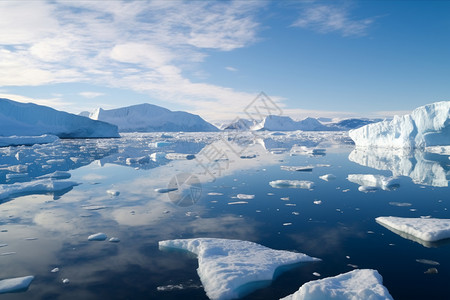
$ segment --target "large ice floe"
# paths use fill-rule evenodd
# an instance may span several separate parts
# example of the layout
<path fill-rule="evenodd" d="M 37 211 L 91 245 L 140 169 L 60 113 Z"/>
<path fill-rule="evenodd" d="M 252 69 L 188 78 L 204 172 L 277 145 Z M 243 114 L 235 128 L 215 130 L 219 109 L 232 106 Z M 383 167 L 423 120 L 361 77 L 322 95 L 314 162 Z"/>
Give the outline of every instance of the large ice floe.
<path fill-rule="evenodd" d="M 305 180 L 275 180 L 268 183 L 273 187 L 276 188 L 294 188 L 307 189 L 311 189 L 315 186 L 314 182 Z"/>
<path fill-rule="evenodd" d="M 441 240 L 450 238 L 450 219 L 424 218 L 407 218 L 390 216 L 388 217 L 377 217 L 376 221 L 388 229 L 406 238 L 419 242 L 423 241 L 428 242 L 436 242 Z M 427 247 L 428 244 L 420 243 Z"/>
<path fill-rule="evenodd" d="M 414 183 L 440 187 L 447 187 L 450 176 L 449 155 L 446 153 L 431 153 L 428 149 L 439 151 L 439 149 L 431 148 L 427 148 L 425 152 L 418 149 L 413 150 L 405 149 L 368 148 L 356 148 L 349 154 L 349 160 L 364 166 L 370 167 L 379 170 L 388 170 L 392 172 L 393 177 L 404 176 L 410 177 Z"/>
<path fill-rule="evenodd" d="M 114 137 L 119 137 L 117 126 L 109 124 L 104 122 L 92 120 L 88 118 L 56 110 L 52 108 L 31 103 L 20 103 L 8 99 L 0 98 L 0 136 L 39 136 L 45 134 L 49 134 L 64 138 L 91 138 Z"/>
<path fill-rule="evenodd" d="M 145 103 L 142 104 L 119 108 L 117 109 L 105 110 L 101 108 L 96 109 L 89 117 L 94 120 L 104 121 L 118 126 L 120 132 L 161 132 L 165 131 L 172 132 L 182 131 L 195 132 L 203 132 L 218 131 L 219 129 L 202 119 L 200 116 L 181 111 L 171 111 L 162 107 Z"/>
<path fill-rule="evenodd" d="M 0 294 L 9 293 L 13 293 L 17 292 L 24 291 L 28 288 L 34 278 L 34 276 L 26 276 L 22 277 L 11 278 L 0 280 Z"/>
<path fill-rule="evenodd" d="M 417 108 L 410 114 L 402 116 L 396 116 L 390 121 L 384 121 L 367 125 L 360 128 L 348 131 L 356 146 L 369 147 L 412 148 L 422 148 L 427 146 L 450 145 L 450 101 L 443 101 L 430 104 Z"/>
<path fill-rule="evenodd" d="M 184 239 L 160 241 L 159 244 L 160 249 L 177 249 L 186 250 L 197 255 L 199 268 L 198 266 L 197 272 L 200 278 L 206 293 L 209 298 L 215 300 L 235 299 L 246 295 L 257 289 L 267 285 L 285 268 L 300 263 L 318 261 L 321 259 L 310 257 L 305 254 L 281 250 L 276 250 L 248 241 L 210 238 L 198 238 L 196 239 Z"/>
<path fill-rule="evenodd" d="M 382 277 L 376 270 L 366 269 L 353 270 L 353 271 L 336 276 L 308 282 L 301 286 L 299 290 L 293 294 L 281 299 L 282 300 L 360 300 L 384 300 L 393 299 L 386 288 L 382 284 Z"/>

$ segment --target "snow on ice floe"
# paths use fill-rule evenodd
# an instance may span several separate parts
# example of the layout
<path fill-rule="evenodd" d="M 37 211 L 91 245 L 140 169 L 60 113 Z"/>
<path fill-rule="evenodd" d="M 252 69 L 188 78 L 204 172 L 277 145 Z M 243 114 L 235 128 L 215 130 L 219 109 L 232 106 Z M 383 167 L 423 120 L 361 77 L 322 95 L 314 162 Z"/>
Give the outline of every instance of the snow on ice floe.
<path fill-rule="evenodd" d="M 363 127 L 349 131 L 349 135 L 358 147 L 378 147 L 401 148 L 422 148 L 428 146 L 450 145 L 450 101 L 442 101 L 416 108 L 412 113 L 402 116 L 396 116 L 390 121 L 384 121 L 367 125 Z"/>
<path fill-rule="evenodd" d="M 44 135 L 36 136 L 0 136 L 0 147 L 11 146 L 25 145 L 44 144 L 52 143 L 59 140 L 58 136 L 53 135 L 45 134 Z"/>
<path fill-rule="evenodd" d="M 239 199 L 245 200 L 254 199 L 255 195 L 245 194 L 238 194 L 236 197 Z"/>
<path fill-rule="evenodd" d="M 78 183 L 71 181 L 62 180 L 42 179 L 32 181 L 20 183 L 8 184 L 0 184 L 0 200 L 18 195 L 26 195 L 44 193 L 51 192 L 55 192 L 65 190 L 77 185 Z"/>
<path fill-rule="evenodd" d="M 10 293 L 24 291 L 28 288 L 34 278 L 34 276 L 26 276 L 22 277 L 12 278 L 0 280 L 0 294 L 6 293 Z"/>
<path fill-rule="evenodd" d="M 388 290 L 382 284 L 382 277 L 376 270 L 366 269 L 362 269 L 358 270 L 355 270 L 332 277 L 311 281 L 303 284 L 297 292 L 281 299 L 282 300 L 327 300 L 331 299 L 338 300 L 386 300 L 393 299 Z"/>
<path fill-rule="evenodd" d="M 49 134 L 65 138 L 90 138 L 113 137 L 119 137 L 117 126 L 104 122 L 92 120 L 86 117 L 76 115 L 56 110 L 52 108 L 31 103 L 20 103 L 8 99 L 0 98 L 0 136 L 11 136 L 15 135 L 24 136 L 37 136 L 45 134 Z"/>
<path fill-rule="evenodd" d="M 388 229 L 406 238 L 417 241 L 411 237 L 413 237 L 426 242 L 437 242 L 437 241 L 450 238 L 450 219 L 424 218 L 411 218 L 395 217 L 389 216 L 391 217 L 377 217 L 376 221 Z"/>
<path fill-rule="evenodd" d="M 399 187 L 398 179 L 394 177 L 386 177 L 381 175 L 365 174 L 349 174 L 347 178 L 349 181 L 360 185 L 361 186 L 357 189 L 364 192 L 379 189 L 387 190 L 388 191 Z"/>
<path fill-rule="evenodd" d="M 240 298 L 256 289 L 268 284 L 277 274 L 280 267 L 306 262 L 319 261 L 320 259 L 314 258 L 302 253 L 298 253 L 281 250 L 276 250 L 248 241 L 210 238 L 199 238 L 195 239 L 184 239 L 160 241 L 159 244 L 160 249 L 165 249 L 169 248 L 186 250 L 197 255 L 199 268 L 198 266 L 197 272 L 204 287 L 206 293 L 209 298 L 215 300 L 220 300 Z"/>
<path fill-rule="evenodd" d="M 310 181 L 302 180 L 275 180 L 268 183 L 273 187 L 276 188 L 295 188 L 308 189 L 312 189 L 314 186 L 314 182 Z"/>

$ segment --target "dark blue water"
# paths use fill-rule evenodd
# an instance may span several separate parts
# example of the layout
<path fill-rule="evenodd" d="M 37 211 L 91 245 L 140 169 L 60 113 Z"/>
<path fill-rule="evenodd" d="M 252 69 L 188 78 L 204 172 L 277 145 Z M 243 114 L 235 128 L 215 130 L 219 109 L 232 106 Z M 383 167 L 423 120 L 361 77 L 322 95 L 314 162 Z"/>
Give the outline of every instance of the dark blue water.
<path fill-rule="evenodd" d="M 158 249 L 158 241 L 181 238 L 208 237 L 249 240 L 271 248 L 302 252 L 323 259 L 317 263 L 307 264 L 285 272 L 269 286 L 249 295 L 244 299 L 278 299 L 294 292 L 305 282 L 336 275 L 358 268 L 376 269 L 383 276 L 384 284 L 395 299 L 448 299 L 448 281 L 450 277 L 450 243 L 423 244 L 401 237 L 375 222 L 375 217 L 384 216 L 449 218 L 449 188 L 444 185 L 449 168 L 448 155 L 410 155 L 409 160 L 416 168 L 409 166 L 409 177 L 406 170 L 399 170 L 396 157 L 373 157 L 374 161 L 387 160 L 391 168 L 377 169 L 348 160 L 352 147 L 344 144 L 326 149 L 326 155 L 317 156 L 303 155 L 292 156 L 282 151 L 271 154 L 266 149 L 250 148 L 257 157 L 241 159 L 232 156 L 214 178 L 201 173 L 197 160 L 180 160 L 126 164 L 127 153 L 121 141 L 107 141 L 100 149 L 98 144 L 92 146 L 90 158 L 85 164 L 66 168 L 80 185 L 57 197 L 52 194 L 33 194 L 7 199 L 0 205 L 0 244 L 8 244 L 0 249 L 0 254 L 15 252 L 8 255 L 0 255 L 0 279 L 35 274 L 35 279 L 26 292 L 1 295 L 5 299 L 207 299 L 196 272 L 197 262 L 195 256 L 176 252 L 163 252 Z M 166 188 L 173 177 L 181 173 L 190 173 L 201 178 L 201 192 L 193 205 L 182 207 L 175 205 L 169 195 L 155 192 L 154 188 Z M 358 191 L 359 185 L 346 179 L 349 174 L 377 174 L 391 177 L 393 172 L 401 173 L 398 188 L 365 193 Z M 268 182 L 279 179 L 307 180 L 315 182 L 314 189 L 272 188 Z M 87 236 L 102 231 L 110 237 L 120 237 L 120 243 L 87 241 Z M 134 157 L 156 151 L 146 147 L 148 141 L 127 140 L 127 147 L 140 144 Z M 311 173 L 280 170 L 282 166 L 313 166 Z M 435 266 L 418 263 L 415 259 L 428 259 L 441 263 Z M 204 145 L 184 147 L 186 153 L 197 153 Z M 253 199 L 244 200 L 234 198 L 238 194 L 256 195 Z M 325 174 L 334 174 L 337 179 L 326 181 L 318 178 Z M 437 267 L 438 274 L 424 274 L 431 267 Z M 107 194 L 110 189 L 120 191 L 118 197 Z M 73 157 L 75 152 L 67 150 L 67 156 Z M 64 278 L 71 280 L 68 284 L 61 283 Z M 60 272 L 49 272 L 57 266 Z M 237 201 L 248 203 L 228 204 Z"/>

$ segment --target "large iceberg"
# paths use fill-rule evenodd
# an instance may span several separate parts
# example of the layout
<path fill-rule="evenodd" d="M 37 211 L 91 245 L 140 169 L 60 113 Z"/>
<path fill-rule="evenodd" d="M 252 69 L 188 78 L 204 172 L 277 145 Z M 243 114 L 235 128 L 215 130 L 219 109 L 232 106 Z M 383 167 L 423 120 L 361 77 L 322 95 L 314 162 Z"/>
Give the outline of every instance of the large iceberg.
<path fill-rule="evenodd" d="M 169 248 L 186 250 L 195 254 L 198 256 L 198 273 L 207 295 L 210 299 L 219 300 L 240 298 L 258 288 L 268 284 L 280 271 L 280 267 L 306 262 L 318 261 L 321 259 L 310 257 L 305 254 L 279 250 L 274 250 L 252 242 L 246 241 L 224 239 L 206 238 L 198 238 L 196 239 L 184 239 L 160 241 L 159 244 L 160 249 Z"/>
<path fill-rule="evenodd" d="M 386 177 L 381 175 L 367 174 L 349 174 L 347 178 L 349 181 L 360 185 L 360 187 L 367 187 L 374 188 L 378 189 L 378 188 L 389 191 L 399 186 L 398 179 L 395 177 Z M 364 190 L 363 188 L 358 190 Z"/>
<path fill-rule="evenodd" d="M 103 122 L 92 120 L 88 118 L 56 110 L 52 108 L 31 103 L 20 103 L 8 99 L 0 98 L 0 136 L 11 136 L 15 135 L 22 136 L 39 136 L 45 134 L 55 135 L 62 138 L 100 138 L 119 137 L 117 126 Z"/>
<path fill-rule="evenodd" d="M 120 132 L 176 132 L 180 131 L 191 132 L 205 132 L 218 131 L 219 129 L 201 118 L 200 116 L 181 111 L 171 111 L 162 107 L 145 103 L 143 104 L 135 105 L 116 109 L 106 110 L 99 108 L 89 115 L 92 120 L 98 120 L 117 125 Z"/>
<path fill-rule="evenodd" d="M 367 269 L 353 270 L 353 271 L 336 276 L 308 282 L 301 286 L 299 290 L 293 294 L 281 299 L 282 300 L 327 300 L 331 299 L 336 300 L 386 300 L 393 299 L 386 288 L 382 284 L 382 276 L 375 270 Z"/>
<path fill-rule="evenodd" d="M 391 230 L 392 229 L 406 234 L 417 238 L 423 241 L 430 242 L 436 242 L 440 240 L 450 238 L 450 219 L 424 218 L 411 218 L 395 217 L 391 216 L 389 217 L 377 217 L 376 221 L 380 224 Z"/>
<path fill-rule="evenodd" d="M 417 108 L 410 114 L 402 116 L 396 116 L 390 121 L 384 121 L 367 125 L 363 127 L 349 131 L 349 134 L 357 146 L 370 147 L 410 148 L 422 148 L 427 146 L 446 145 L 450 145 L 450 101 L 444 101 L 427 105 Z"/>

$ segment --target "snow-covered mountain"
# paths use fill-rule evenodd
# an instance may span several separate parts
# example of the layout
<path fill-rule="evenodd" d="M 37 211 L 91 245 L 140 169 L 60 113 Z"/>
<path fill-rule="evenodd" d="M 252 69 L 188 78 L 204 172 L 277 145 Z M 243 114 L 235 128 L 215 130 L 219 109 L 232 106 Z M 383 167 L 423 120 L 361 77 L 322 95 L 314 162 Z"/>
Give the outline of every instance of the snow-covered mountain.
<path fill-rule="evenodd" d="M 8 99 L 0 98 L 0 136 L 10 136 L 14 135 L 23 136 L 36 136 L 46 134 L 51 134 L 63 138 L 92 138 L 119 137 L 117 126 L 68 113 L 56 110 L 50 107 L 29 103 L 22 103 L 14 101 Z"/>
<path fill-rule="evenodd" d="M 94 111 L 89 117 L 94 120 L 98 120 L 110 123 L 118 126 L 120 132 L 174 132 L 178 131 L 191 132 L 204 132 L 219 131 L 216 127 L 202 119 L 200 116 L 180 111 L 171 111 L 162 107 L 145 103 L 143 104 L 135 105 L 116 109 L 106 110 L 99 108 Z"/>
<path fill-rule="evenodd" d="M 254 126 L 256 125 L 256 122 L 251 120 L 243 119 L 239 118 L 232 122 L 224 125 L 219 128 L 222 130 L 236 130 L 245 131 L 249 130 Z"/>
<path fill-rule="evenodd" d="M 407 148 L 420 148 L 428 146 L 446 145 L 450 145 L 450 101 L 442 101 L 416 108 L 412 113 L 402 116 L 396 116 L 390 121 L 385 121 L 367 125 L 349 132 L 349 134 L 357 146 L 372 147 Z"/>
<path fill-rule="evenodd" d="M 324 131 L 337 130 L 330 127 L 324 125 L 314 118 L 307 118 L 301 121 L 295 121 L 291 118 L 287 116 L 277 116 L 271 115 L 266 117 L 265 117 L 263 121 L 251 127 L 251 130 L 257 130 L 280 131 L 293 131 L 297 130 L 310 131 Z"/>

